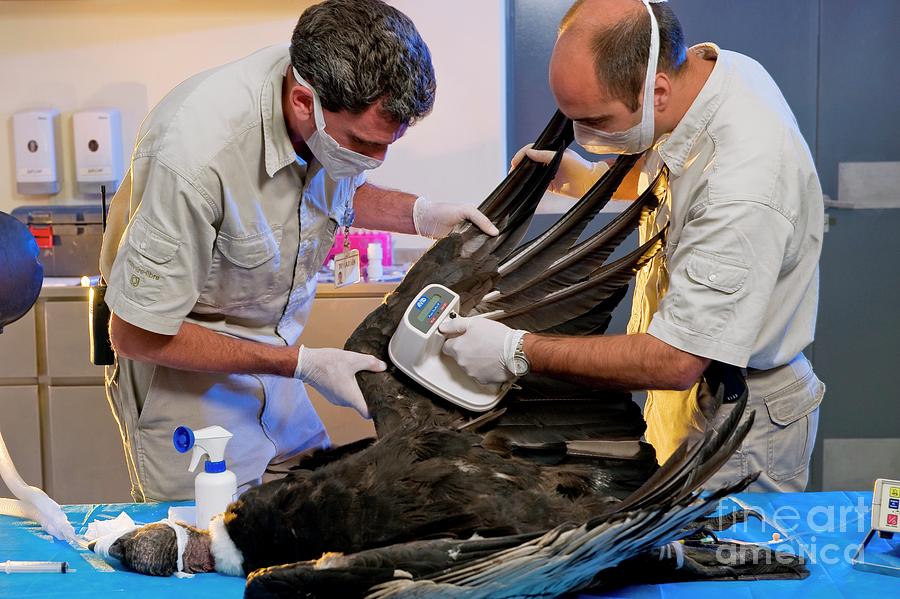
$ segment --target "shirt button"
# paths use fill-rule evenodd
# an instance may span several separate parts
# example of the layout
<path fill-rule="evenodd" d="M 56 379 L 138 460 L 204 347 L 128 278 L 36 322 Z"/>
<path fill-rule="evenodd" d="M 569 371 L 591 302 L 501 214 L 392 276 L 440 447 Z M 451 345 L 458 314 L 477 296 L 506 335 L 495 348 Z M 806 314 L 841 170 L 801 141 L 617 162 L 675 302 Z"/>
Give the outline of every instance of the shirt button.
<path fill-rule="evenodd" d="M 715 281 L 717 278 L 717 274 L 715 273 L 713 273 L 708 276 L 709 281 Z"/>
<path fill-rule="evenodd" d="M 146 248 L 146 242 L 141 242 L 140 246 L 142 250 Z"/>

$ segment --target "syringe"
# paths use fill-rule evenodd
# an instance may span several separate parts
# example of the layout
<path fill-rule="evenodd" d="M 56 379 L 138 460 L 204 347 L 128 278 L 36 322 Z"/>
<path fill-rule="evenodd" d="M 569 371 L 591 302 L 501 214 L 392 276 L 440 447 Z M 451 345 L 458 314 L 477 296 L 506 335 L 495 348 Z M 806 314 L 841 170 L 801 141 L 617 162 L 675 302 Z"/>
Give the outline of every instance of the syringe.
<path fill-rule="evenodd" d="M 0 562 L 0 571 L 7 573 L 61 573 L 74 572 L 74 570 L 70 570 L 69 566 L 67 562 L 44 561 L 17 561 L 9 560 L 5 562 Z"/>

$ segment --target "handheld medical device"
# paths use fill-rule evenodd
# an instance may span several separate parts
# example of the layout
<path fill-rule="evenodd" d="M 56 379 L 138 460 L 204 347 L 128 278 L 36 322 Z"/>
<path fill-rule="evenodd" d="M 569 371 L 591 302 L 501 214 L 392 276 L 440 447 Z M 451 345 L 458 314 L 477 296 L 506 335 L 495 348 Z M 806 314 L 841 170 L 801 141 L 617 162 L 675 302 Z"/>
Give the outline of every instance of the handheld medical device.
<path fill-rule="evenodd" d="M 894 533 L 900 532 L 900 485 L 900 481 L 884 479 L 877 479 L 874 487 L 872 509 L 872 529 L 877 531 L 882 538 L 892 539 Z"/>
<path fill-rule="evenodd" d="M 105 301 L 105 295 L 107 288 L 106 282 L 101 274 L 96 285 L 90 287 L 89 294 L 89 323 L 90 359 L 93 364 L 98 366 L 113 365 L 115 361 L 115 355 L 109 334 L 109 325 L 111 317 L 111 312 Z M 102 232 L 105 233 L 107 225 L 106 185 L 101 185 L 101 220 Z"/>
<path fill-rule="evenodd" d="M 892 541 L 895 533 L 900 533 L 900 480 L 877 479 L 874 486 L 871 514 L 871 528 L 851 561 L 853 568 L 896 576 L 900 576 L 900 557 L 898 557 L 898 547 Z M 878 539 L 873 543 L 877 532 Z M 880 546 L 875 545 L 880 541 Z"/>
<path fill-rule="evenodd" d="M 208 530 L 210 520 L 215 516 L 226 511 L 227 506 L 236 498 L 237 490 L 236 477 L 232 471 L 226 469 L 225 450 L 228 442 L 234 435 L 220 426 L 212 426 L 194 431 L 185 426 L 180 426 L 174 431 L 173 440 L 176 449 L 181 453 L 193 449 L 189 471 L 193 472 L 199 464 L 201 457 L 208 456 L 204 469 L 195 479 L 196 527 Z"/>
<path fill-rule="evenodd" d="M 445 319 L 458 317 L 459 296 L 448 288 L 438 284 L 431 284 L 421 291 L 407 309 L 389 344 L 389 357 L 396 367 L 422 386 L 445 399 L 470 411 L 483 412 L 496 406 L 512 385 L 482 385 L 466 374 L 456 361 L 442 352 L 443 345 L 447 338 L 438 329 Z"/>

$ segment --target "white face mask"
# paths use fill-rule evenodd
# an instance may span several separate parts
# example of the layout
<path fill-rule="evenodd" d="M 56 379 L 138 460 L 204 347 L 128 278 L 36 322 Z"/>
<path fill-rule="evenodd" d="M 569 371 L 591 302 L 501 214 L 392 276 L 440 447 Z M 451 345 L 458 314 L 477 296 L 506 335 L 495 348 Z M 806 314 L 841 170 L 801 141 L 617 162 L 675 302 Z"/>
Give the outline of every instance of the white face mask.
<path fill-rule="evenodd" d="M 659 33 L 657 20 L 650 6 L 650 2 L 659 2 L 667 0 L 642 0 L 650 16 L 651 28 L 651 40 L 644 86 L 641 121 L 637 124 L 625 131 L 610 133 L 593 128 L 577 121 L 573 123 L 575 141 L 589 152 L 597 154 L 636 154 L 644 151 L 652 145 L 655 131 L 654 114 L 654 91 L 659 49 Z"/>
<path fill-rule="evenodd" d="M 328 175 L 334 180 L 351 177 L 356 177 L 366 170 L 371 170 L 380 166 L 384 161 L 363 155 L 343 147 L 327 133 L 322 109 L 319 96 L 315 89 L 300 76 L 296 68 L 292 67 L 294 76 L 298 83 L 308 88 L 313 93 L 314 115 L 316 129 L 306 143 L 313 155 L 322 165 Z"/>

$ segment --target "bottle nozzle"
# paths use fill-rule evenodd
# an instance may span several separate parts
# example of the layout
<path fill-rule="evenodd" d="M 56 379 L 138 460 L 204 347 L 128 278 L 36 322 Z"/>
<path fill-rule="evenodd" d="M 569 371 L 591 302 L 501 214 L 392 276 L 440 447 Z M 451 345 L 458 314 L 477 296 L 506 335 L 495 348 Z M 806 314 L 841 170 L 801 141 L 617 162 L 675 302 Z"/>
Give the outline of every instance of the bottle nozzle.
<path fill-rule="evenodd" d="M 230 432 L 219 426 L 212 426 L 194 431 L 185 426 L 179 426 L 173 434 L 173 442 L 176 448 L 180 453 L 184 453 L 193 448 L 189 471 L 194 472 L 198 465 L 202 456 L 207 455 L 210 461 L 222 464 L 222 470 L 224 470 L 224 457 L 226 445 L 232 436 Z"/>

